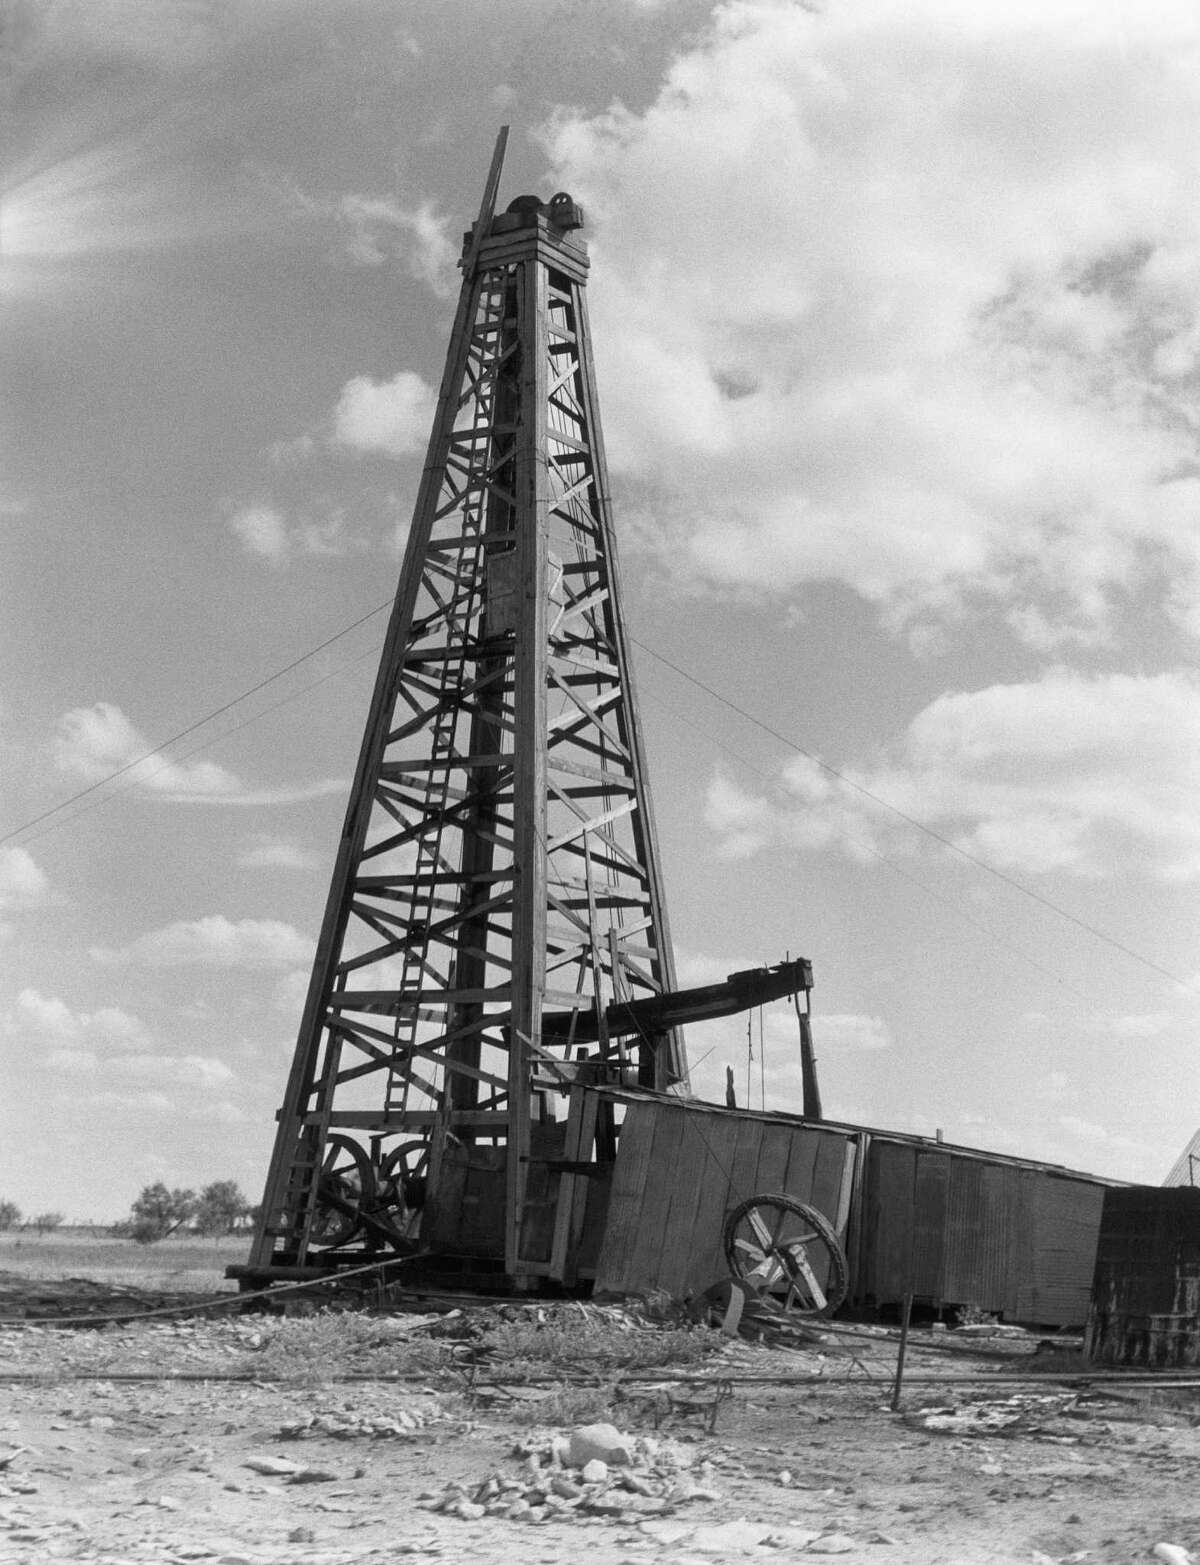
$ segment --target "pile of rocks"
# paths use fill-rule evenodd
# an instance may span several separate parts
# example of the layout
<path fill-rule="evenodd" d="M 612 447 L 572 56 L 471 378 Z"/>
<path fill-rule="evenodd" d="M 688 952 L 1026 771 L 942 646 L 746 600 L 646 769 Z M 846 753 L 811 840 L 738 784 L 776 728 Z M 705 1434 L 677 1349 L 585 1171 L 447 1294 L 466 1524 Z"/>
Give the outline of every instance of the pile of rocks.
<path fill-rule="evenodd" d="M 372 1416 L 347 1409 L 316 1412 L 280 1426 L 275 1437 L 282 1440 L 298 1440 L 324 1437 L 344 1440 L 365 1439 L 418 1439 L 433 1426 L 444 1423 L 448 1415 L 431 1399 L 425 1402 L 414 1402 L 385 1416 Z"/>
<path fill-rule="evenodd" d="M 515 1454 L 523 1459 L 521 1476 L 497 1472 L 473 1487 L 452 1483 L 439 1493 L 427 1493 L 417 1501 L 426 1509 L 469 1521 L 491 1516 L 535 1523 L 595 1516 L 629 1523 L 672 1515 L 682 1504 L 718 1500 L 710 1462 L 696 1462 L 694 1451 L 675 1442 L 623 1434 L 612 1425 L 602 1423 L 579 1427 L 569 1435 L 555 1435 L 517 1447 Z"/>

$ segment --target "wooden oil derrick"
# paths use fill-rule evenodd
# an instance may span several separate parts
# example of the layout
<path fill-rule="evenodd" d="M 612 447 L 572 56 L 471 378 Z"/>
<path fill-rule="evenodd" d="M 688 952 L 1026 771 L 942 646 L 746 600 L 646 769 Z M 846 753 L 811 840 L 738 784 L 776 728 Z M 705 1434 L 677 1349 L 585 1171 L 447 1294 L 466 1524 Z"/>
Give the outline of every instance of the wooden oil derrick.
<path fill-rule="evenodd" d="M 415 513 L 348 806 L 246 1278 L 264 1281 L 420 1249 L 526 1288 L 569 1275 L 589 1193 L 583 1168 L 616 1126 L 568 1090 L 573 1080 L 634 1082 L 660 1089 L 687 1082 L 686 1058 L 676 1029 L 609 1036 L 605 1008 L 673 990 L 673 967 L 618 580 L 585 296 L 588 256 L 576 234 L 583 217 L 570 196 L 523 197 L 494 212 L 506 137 L 501 132 L 478 220 L 464 240 L 463 280 Z"/>

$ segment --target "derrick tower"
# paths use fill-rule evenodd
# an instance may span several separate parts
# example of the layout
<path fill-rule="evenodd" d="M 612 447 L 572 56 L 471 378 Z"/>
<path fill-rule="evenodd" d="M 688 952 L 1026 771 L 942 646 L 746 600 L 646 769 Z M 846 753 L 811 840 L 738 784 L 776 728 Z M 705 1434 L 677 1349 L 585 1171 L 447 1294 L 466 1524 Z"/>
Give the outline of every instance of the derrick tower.
<path fill-rule="evenodd" d="M 523 196 L 495 212 L 506 134 L 501 131 L 478 219 L 463 240 L 463 280 L 415 512 L 350 796 L 247 1274 L 268 1280 L 420 1249 L 525 1286 L 569 1277 L 590 1194 L 584 1164 L 611 1153 L 619 1123 L 572 1083 L 687 1084 L 681 1035 L 668 1025 L 609 1030 L 607 1010 L 673 990 L 673 967 L 619 587 L 585 295 L 588 253 L 577 235 L 583 216 L 569 195 Z"/>

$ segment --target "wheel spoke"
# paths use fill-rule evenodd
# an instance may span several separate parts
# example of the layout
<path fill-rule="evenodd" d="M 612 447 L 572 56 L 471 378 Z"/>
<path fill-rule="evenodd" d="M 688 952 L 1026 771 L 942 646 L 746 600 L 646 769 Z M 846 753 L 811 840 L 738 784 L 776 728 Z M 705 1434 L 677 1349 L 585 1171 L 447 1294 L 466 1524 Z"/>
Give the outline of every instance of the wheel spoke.
<path fill-rule="evenodd" d="M 741 1254 L 743 1259 L 752 1265 L 757 1265 L 766 1259 L 766 1253 L 758 1243 L 738 1236 L 733 1241 L 735 1247 Z"/>
<path fill-rule="evenodd" d="M 792 1273 L 794 1287 L 796 1274 L 803 1278 L 815 1310 L 819 1311 L 825 1308 L 827 1301 L 826 1295 L 819 1282 L 809 1262 L 804 1249 L 794 1250 L 789 1248 L 788 1255 L 792 1264 L 789 1269 Z"/>
<path fill-rule="evenodd" d="M 749 1222 L 764 1253 L 769 1252 L 775 1248 L 775 1236 L 765 1221 L 759 1209 L 755 1206 L 746 1215 Z"/>

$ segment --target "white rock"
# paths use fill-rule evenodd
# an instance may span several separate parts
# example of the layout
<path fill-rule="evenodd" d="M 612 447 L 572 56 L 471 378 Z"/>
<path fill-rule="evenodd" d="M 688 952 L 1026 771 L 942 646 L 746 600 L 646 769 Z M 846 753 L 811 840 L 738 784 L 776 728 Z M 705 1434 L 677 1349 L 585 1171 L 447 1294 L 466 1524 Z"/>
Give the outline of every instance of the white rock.
<path fill-rule="evenodd" d="M 690 1537 L 693 1529 L 690 1525 L 677 1523 L 672 1521 L 646 1520 L 639 1524 L 639 1532 L 661 1544 L 669 1546 L 680 1542 Z"/>
<path fill-rule="evenodd" d="M 701 1553 L 723 1554 L 740 1552 L 761 1545 L 775 1530 L 768 1524 L 750 1522 L 745 1517 L 734 1521 L 696 1528 L 689 1542 L 690 1548 Z"/>
<path fill-rule="evenodd" d="M 564 1435 L 555 1435 L 552 1439 L 550 1445 L 550 1458 L 552 1465 L 559 1466 L 570 1465 L 570 1442 Z"/>
<path fill-rule="evenodd" d="M 273 1476 L 287 1476 L 294 1475 L 304 1470 L 302 1464 L 287 1459 L 268 1456 L 247 1458 L 244 1465 L 251 1470 L 264 1475 Z"/>
<path fill-rule="evenodd" d="M 820 1536 L 807 1545 L 808 1551 L 812 1553 L 829 1554 L 842 1554 L 854 1551 L 856 1546 L 853 1540 L 843 1533 L 836 1532 Z"/>
<path fill-rule="evenodd" d="M 592 1458 L 585 1463 L 581 1470 L 581 1476 L 584 1483 L 589 1484 L 604 1482 L 607 1478 L 609 1470 L 607 1462 L 598 1458 Z"/>
<path fill-rule="evenodd" d="M 633 1460 L 633 1438 L 619 1432 L 613 1424 L 599 1423 L 576 1428 L 571 1434 L 568 1460 L 571 1467 L 583 1468 L 589 1461 L 599 1460 L 611 1465 L 630 1465 Z"/>
<path fill-rule="evenodd" d="M 1167 1542 L 1159 1542 L 1154 1547 L 1152 1552 L 1155 1558 L 1165 1562 L 1165 1565 L 1192 1565 L 1192 1555 L 1185 1547 Z"/>

